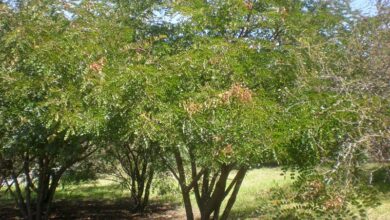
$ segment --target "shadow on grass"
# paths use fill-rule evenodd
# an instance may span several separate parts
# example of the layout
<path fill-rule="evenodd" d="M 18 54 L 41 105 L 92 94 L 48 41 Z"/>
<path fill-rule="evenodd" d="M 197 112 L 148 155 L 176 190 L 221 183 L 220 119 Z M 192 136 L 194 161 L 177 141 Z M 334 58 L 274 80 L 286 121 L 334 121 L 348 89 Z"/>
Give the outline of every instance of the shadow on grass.
<path fill-rule="evenodd" d="M 50 219 L 178 219 L 182 218 L 182 213 L 177 211 L 179 204 L 163 197 L 152 197 L 148 206 L 144 213 L 136 213 L 132 211 L 133 205 L 129 198 L 129 192 L 123 189 L 120 185 L 116 184 L 101 185 L 91 182 L 78 185 L 68 185 L 64 187 L 59 187 L 56 193 L 54 202 L 52 208 Z M 15 205 L 10 195 L 0 191 L 0 219 L 21 219 L 19 211 Z"/>
<path fill-rule="evenodd" d="M 381 169 L 373 173 L 373 177 L 372 183 L 375 188 L 376 189 L 381 192 L 384 193 L 390 193 L 390 169 L 388 168 L 386 169 Z"/>
<path fill-rule="evenodd" d="M 114 201 L 102 200 L 85 200 L 81 201 L 77 200 L 67 200 L 57 201 L 53 203 L 50 219 L 170 219 L 181 218 L 181 213 L 176 212 L 177 206 L 174 204 L 165 204 L 153 201 L 148 207 L 144 213 L 136 213 L 131 210 L 132 202 L 126 199 L 119 199 Z M 19 213 L 15 206 L 7 205 L 0 207 L 0 219 L 19 219 Z"/>

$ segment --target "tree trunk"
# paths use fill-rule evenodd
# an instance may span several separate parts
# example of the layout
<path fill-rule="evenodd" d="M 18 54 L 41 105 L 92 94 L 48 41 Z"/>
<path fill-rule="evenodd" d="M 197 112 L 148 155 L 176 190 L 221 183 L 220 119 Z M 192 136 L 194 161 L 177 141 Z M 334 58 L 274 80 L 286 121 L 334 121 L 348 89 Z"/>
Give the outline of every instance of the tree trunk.
<path fill-rule="evenodd" d="M 51 206 L 54 198 L 55 193 L 59 183 L 59 181 L 62 175 L 62 173 L 59 173 L 53 177 L 52 182 L 50 186 L 44 206 L 45 206 L 45 213 L 43 219 L 45 220 L 49 219 L 49 215 L 51 210 Z"/>
<path fill-rule="evenodd" d="M 236 200 L 236 198 L 242 183 L 247 171 L 247 169 L 245 168 L 241 168 L 236 175 L 237 180 L 235 184 L 234 189 L 230 197 L 223 213 L 220 219 L 222 220 L 226 220 L 227 219 L 234 204 Z"/>
<path fill-rule="evenodd" d="M 187 220 L 193 220 L 194 218 L 193 213 L 192 206 L 190 198 L 190 192 L 186 189 L 182 189 L 182 193 L 184 205 L 185 206 L 186 216 Z"/>
<path fill-rule="evenodd" d="M 19 183 L 17 179 L 16 175 L 13 170 L 12 173 L 12 181 L 14 182 L 15 186 L 15 192 L 14 196 L 21 213 L 24 219 L 25 218 L 26 220 L 28 213 L 27 215 L 27 210 L 25 202 L 24 204 L 24 199 L 20 189 Z M 8 182 L 7 181 L 7 186 L 10 191 L 11 192 L 12 192 L 11 187 L 12 189 L 12 184 L 8 184 Z"/>
<path fill-rule="evenodd" d="M 205 214 L 201 217 L 202 220 L 206 220 L 210 219 L 211 214 L 217 209 L 219 208 L 222 202 L 225 197 L 225 190 L 227 181 L 229 174 L 232 169 L 233 165 L 222 165 L 221 170 L 221 172 L 213 193 L 210 200 L 205 204 L 204 208 L 205 210 L 201 212 Z"/>
<path fill-rule="evenodd" d="M 46 158 L 39 158 L 39 171 L 38 184 L 38 188 L 36 204 L 36 212 L 35 219 L 37 220 L 41 220 L 43 208 L 42 206 L 48 190 L 50 178 L 50 175 L 46 175 L 48 172 L 48 159 Z"/>
<path fill-rule="evenodd" d="M 213 220 L 218 220 L 219 217 L 219 213 L 221 204 L 220 204 L 214 209 L 213 216 Z"/>
<path fill-rule="evenodd" d="M 151 167 L 148 175 L 149 180 L 148 178 L 144 192 L 144 196 L 143 201 L 141 207 L 142 211 L 144 211 L 144 210 L 147 205 L 149 201 L 149 197 L 151 185 L 154 177 L 154 169 L 152 168 Z"/>
<path fill-rule="evenodd" d="M 174 152 L 175 159 L 179 175 L 179 181 L 183 198 L 184 205 L 185 207 L 187 220 L 192 220 L 194 219 L 191 201 L 190 198 L 190 189 L 187 188 L 186 183 L 186 178 L 185 174 L 183 161 L 181 155 L 179 151 L 178 150 Z"/>

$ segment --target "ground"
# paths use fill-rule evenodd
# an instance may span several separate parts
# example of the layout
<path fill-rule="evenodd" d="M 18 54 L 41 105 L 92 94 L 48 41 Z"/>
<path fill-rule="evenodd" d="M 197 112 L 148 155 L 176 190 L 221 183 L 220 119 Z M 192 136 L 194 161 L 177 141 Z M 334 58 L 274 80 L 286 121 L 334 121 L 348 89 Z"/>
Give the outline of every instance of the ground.
<path fill-rule="evenodd" d="M 174 188 L 178 186 L 172 185 L 168 195 L 161 196 L 157 196 L 156 190 L 153 194 L 151 204 L 148 209 L 144 214 L 134 213 L 128 210 L 132 203 L 125 199 L 128 195 L 128 192 L 122 189 L 119 185 L 107 180 L 101 180 L 93 182 L 59 187 L 51 218 L 54 219 L 132 219 L 140 220 L 153 219 L 185 219 L 185 213 L 180 203 L 180 194 Z M 266 169 L 258 169 L 250 171 L 244 181 L 236 203 L 231 214 L 231 219 L 259 219 L 255 216 L 262 216 L 262 219 L 267 219 L 264 213 L 264 208 L 270 201 L 269 194 L 272 188 L 288 186 L 292 181 L 289 175 L 282 175 L 281 169 L 275 168 L 268 168 Z M 382 205 L 368 210 L 368 216 L 370 220 L 390 220 L 390 193 L 386 192 L 382 192 L 380 196 Z M 0 199 L 0 219 L 18 219 L 18 212 L 9 199 L 3 195 Z"/>

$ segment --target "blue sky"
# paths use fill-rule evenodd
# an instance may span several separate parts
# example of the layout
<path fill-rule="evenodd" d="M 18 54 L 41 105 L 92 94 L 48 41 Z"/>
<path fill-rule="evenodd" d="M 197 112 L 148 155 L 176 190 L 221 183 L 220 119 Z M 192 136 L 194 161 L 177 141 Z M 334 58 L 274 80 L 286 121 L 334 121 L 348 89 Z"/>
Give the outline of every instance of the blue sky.
<path fill-rule="evenodd" d="M 351 5 L 353 9 L 357 9 L 362 11 L 364 14 L 368 15 L 372 15 L 376 13 L 375 2 L 375 0 L 352 0 L 352 4 Z"/>

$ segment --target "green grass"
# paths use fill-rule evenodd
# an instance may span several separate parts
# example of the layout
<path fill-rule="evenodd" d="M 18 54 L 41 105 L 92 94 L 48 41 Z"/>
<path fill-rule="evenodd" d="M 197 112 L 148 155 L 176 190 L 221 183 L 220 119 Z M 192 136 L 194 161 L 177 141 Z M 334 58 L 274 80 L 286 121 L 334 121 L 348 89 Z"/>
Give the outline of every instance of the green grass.
<path fill-rule="evenodd" d="M 265 168 L 263 169 L 258 169 L 250 171 L 245 178 L 241 189 L 238 196 L 237 201 L 232 211 L 231 219 L 247 219 L 249 218 L 258 219 L 253 216 L 261 216 L 261 219 L 267 219 L 267 216 L 264 216 L 265 210 L 264 210 L 272 201 L 269 193 L 272 188 L 279 187 L 285 188 L 286 187 L 293 182 L 289 175 L 281 176 L 281 170 L 277 168 Z M 369 208 L 367 211 L 369 220 L 390 220 L 390 190 L 390 186 L 378 185 L 378 189 L 381 191 L 379 197 L 381 203 L 382 204 L 374 208 Z"/>
<path fill-rule="evenodd" d="M 279 187 L 286 188 L 293 182 L 289 174 L 281 176 L 282 171 L 278 168 L 266 168 L 262 169 L 251 170 L 247 175 L 244 181 L 231 215 L 231 219 L 247 219 L 249 218 L 258 219 L 254 216 L 261 216 L 261 219 L 267 219 L 267 217 L 262 214 L 266 213 L 264 209 L 272 203 L 272 200 L 269 193 L 272 188 Z M 379 197 L 381 203 L 382 204 L 374 208 L 369 208 L 367 211 L 369 220 L 390 220 L 390 186 L 378 185 L 378 189 L 381 191 Z"/>
<path fill-rule="evenodd" d="M 276 187 L 287 188 L 293 182 L 289 174 L 281 176 L 282 172 L 279 168 L 264 168 L 249 171 L 244 180 L 231 214 L 231 219 L 248 219 L 262 216 L 262 219 L 266 219 L 267 208 L 272 204 L 272 199 L 269 192 Z M 113 201 L 129 197 L 129 191 L 121 187 L 118 183 L 102 179 L 101 180 L 75 185 L 68 185 L 59 187 L 55 197 L 56 200 L 104 200 Z M 368 218 L 374 220 L 385 220 L 390 219 L 390 191 L 382 191 L 380 195 L 381 205 L 377 207 L 368 209 Z M 180 203 L 181 197 L 177 190 L 173 190 L 163 195 L 159 195 L 159 191 L 157 187 L 152 193 L 151 200 L 155 203 Z M 10 197 L 0 192 L 0 203 L 5 202 L 12 202 Z M 173 180 L 170 187 L 172 188 L 176 187 Z M 184 211 L 181 207 L 179 211 Z M 195 200 L 193 203 L 195 207 Z"/>
<path fill-rule="evenodd" d="M 130 191 L 126 188 L 121 185 L 117 182 L 111 180 L 105 179 L 99 179 L 99 180 L 86 183 L 70 185 L 60 186 L 56 192 L 55 199 L 60 200 L 104 200 L 113 201 L 121 199 L 127 199 L 130 195 Z M 159 194 L 157 189 L 153 189 L 151 192 L 150 198 L 152 202 L 158 202 L 165 203 L 169 202 L 172 203 L 176 203 L 180 202 L 180 198 L 178 198 L 178 195 L 171 192 L 163 195 Z"/>
<path fill-rule="evenodd" d="M 292 183 L 292 179 L 291 179 L 289 174 L 285 175 L 281 175 L 282 171 L 278 168 L 265 168 L 261 169 L 257 169 L 249 171 L 246 177 L 243 182 L 242 186 L 237 197 L 237 200 L 233 208 L 231 213 L 232 219 L 244 218 L 250 216 L 257 216 L 261 213 L 261 209 L 264 203 L 269 202 L 269 189 L 276 187 L 281 187 L 286 186 Z"/>
<path fill-rule="evenodd" d="M 368 209 L 368 216 L 370 220 L 389 220 L 390 218 L 390 192 L 386 192 L 388 193 L 381 193 L 380 197 L 381 205 L 377 206 L 378 207 Z"/>
<path fill-rule="evenodd" d="M 70 185 L 60 186 L 56 192 L 55 199 L 60 200 L 66 199 L 77 200 L 75 199 L 84 200 L 115 200 L 128 197 L 130 195 L 128 191 L 124 189 L 118 183 L 111 181 L 106 180 L 101 180 L 95 181 L 74 185 Z"/>

